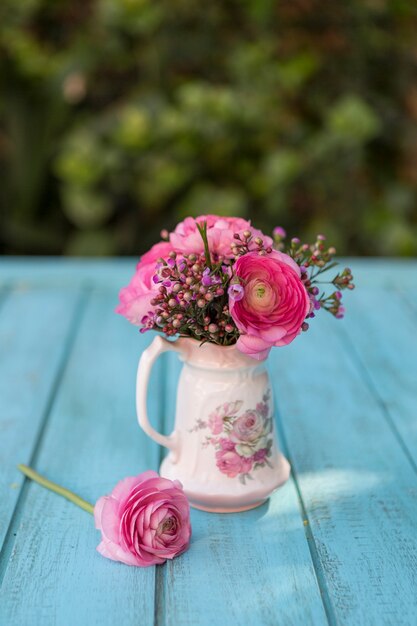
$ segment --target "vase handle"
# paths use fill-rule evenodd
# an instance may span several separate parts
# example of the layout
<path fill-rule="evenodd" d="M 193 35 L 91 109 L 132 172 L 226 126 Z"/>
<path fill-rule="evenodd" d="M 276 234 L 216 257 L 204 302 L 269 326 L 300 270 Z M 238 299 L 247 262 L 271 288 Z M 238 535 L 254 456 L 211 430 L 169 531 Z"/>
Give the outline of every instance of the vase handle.
<path fill-rule="evenodd" d="M 148 417 L 147 408 L 147 392 L 149 379 L 152 367 L 158 356 L 164 352 L 172 350 L 178 352 L 182 352 L 175 342 L 168 341 L 160 336 L 156 336 L 148 348 L 142 354 L 139 361 L 136 382 L 136 411 L 139 424 L 147 435 L 159 444 L 168 448 L 172 452 L 171 460 L 174 464 L 177 460 L 178 454 L 178 442 L 175 429 L 169 436 L 158 433 L 151 425 Z"/>

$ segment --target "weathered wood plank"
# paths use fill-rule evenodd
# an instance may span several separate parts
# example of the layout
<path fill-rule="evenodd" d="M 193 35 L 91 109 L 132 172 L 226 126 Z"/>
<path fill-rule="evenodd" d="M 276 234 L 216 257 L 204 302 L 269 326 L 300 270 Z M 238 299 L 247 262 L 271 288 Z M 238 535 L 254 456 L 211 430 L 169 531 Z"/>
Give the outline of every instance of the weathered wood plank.
<path fill-rule="evenodd" d="M 101 495 L 109 493 L 118 480 L 157 466 L 158 448 L 141 433 L 136 421 L 134 405 L 135 370 L 140 353 L 149 340 L 113 312 L 116 293 L 92 293 L 44 434 L 35 463 L 36 469 L 93 502 Z M 25 485 L 21 503 L 13 520 L 6 552 L 8 556 L 0 596 L 0 623 L 9 624 L 113 624 L 152 624 L 154 615 L 154 568 L 139 569 L 108 561 L 95 552 L 100 537 L 89 514 L 32 483 Z M 160 377 L 155 376 L 151 385 L 150 414 L 159 413 Z M 20 481 L 16 473 L 13 480 Z"/>
<path fill-rule="evenodd" d="M 192 510 L 193 542 L 190 551 L 158 571 L 157 623 L 175 626 L 190 624 L 201 626 L 220 623 L 225 625 L 300 624 L 328 624 L 308 546 L 300 508 L 292 479 L 272 497 L 268 503 L 254 510 L 239 514 L 221 515 Z M 174 412 L 179 364 L 175 355 L 169 353 L 166 383 L 166 415 L 169 420 L 165 430 L 170 433 Z"/>
<path fill-rule="evenodd" d="M 76 291 L 43 289 L 43 290 L 11 291 L 0 305 L 0 479 L 1 488 L 0 509 L 0 551 L 20 492 L 16 476 L 16 463 L 21 462 L 30 463 L 55 388 L 66 359 L 70 343 L 77 321 L 80 296 Z"/>
<path fill-rule="evenodd" d="M 388 294 L 379 288 L 369 288 L 361 293 L 356 293 L 349 303 L 349 312 L 341 329 L 346 339 L 346 346 L 351 355 L 356 359 L 371 387 L 379 399 L 391 427 L 417 469 L 417 315 L 407 306 L 399 293 L 392 291 Z"/>
<path fill-rule="evenodd" d="M 59 287 L 82 287 L 109 288 L 116 291 L 129 282 L 138 259 L 127 258 L 111 259 L 91 259 L 56 257 L 33 257 L 29 258 L 21 257 L 7 257 L 0 260 L 0 287 L 6 285 L 13 285 L 21 287 L 49 285 Z"/>
<path fill-rule="evenodd" d="M 129 281 L 137 262 L 137 258 L 97 259 L 80 259 L 45 257 L 33 257 L 29 258 L 21 257 L 8 257 L 0 260 L 0 286 L 9 284 L 13 282 L 22 285 L 40 285 L 47 284 L 59 286 L 82 286 L 87 283 L 96 287 L 118 289 Z M 399 286 L 409 287 L 417 282 L 417 260 L 409 259 L 357 258 L 340 258 L 340 269 L 347 265 L 352 268 L 357 285 L 364 287 L 379 285 L 395 289 Z"/>
<path fill-rule="evenodd" d="M 401 287 L 398 291 L 403 300 L 412 310 L 413 314 L 417 314 L 417 288 L 414 281 L 408 288 L 404 287 L 404 288 Z"/>
<path fill-rule="evenodd" d="M 379 402 L 371 392 L 346 347 L 335 320 L 323 317 L 315 321 L 309 332 L 286 349 L 273 352 L 270 362 L 275 371 L 282 425 L 294 470 L 311 528 L 318 557 L 325 576 L 330 601 L 337 623 L 348 625 L 414 625 L 417 612 L 417 541 L 415 521 L 417 517 L 417 493 L 415 472 L 386 419 Z M 386 314 L 383 306 L 363 312 L 368 318 Z M 358 335 L 355 340 L 359 354 L 368 347 L 362 345 Z M 378 356 L 379 341 L 372 348 Z"/>

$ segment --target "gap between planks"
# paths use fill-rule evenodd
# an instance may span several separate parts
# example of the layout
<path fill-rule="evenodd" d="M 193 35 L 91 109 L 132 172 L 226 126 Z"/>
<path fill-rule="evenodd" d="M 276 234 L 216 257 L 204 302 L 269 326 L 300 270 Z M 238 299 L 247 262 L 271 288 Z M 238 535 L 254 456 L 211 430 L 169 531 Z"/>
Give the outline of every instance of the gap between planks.
<path fill-rule="evenodd" d="M 328 622 L 329 626 L 336 626 L 337 620 L 330 600 L 330 596 L 325 575 L 317 549 L 313 533 L 312 532 L 310 522 L 301 492 L 291 453 L 288 444 L 284 429 L 280 411 L 276 399 L 274 404 L 275 414 L 275 423 L 279 440 L 280 446 L 284 455 L 290 463 L 291 471 L 289 480 L 293 480 L 302 518 L 302 524 L 304 529 L 305 535 L 316 577 L 324 609 Z"/>
<path fill-rule="evenodd" d="M 81 288 L 75 305 L 72 319 L 65 340 L 65 344 L 61 359 L 58 365 L 48 398 L 45 406 L 28 464 L 32 467 L 34 467 L 41 448 L 42 442 L 48 423 L 51 412 L 74 345 L 75 340 L 86 308 L 91 289 L 86 285 Z M 8 527 L 0 554 L 0 587 L 1 587 L 13 549 L 15 533 L 14 530 L 19 522 L 23 509 L 30 480 L 23 478 L 22 484 L 20 488 L 20 492 L 10 519 Z M 0 292 L 0 308 L 4 298 L 3 289 Z M 17 465 L 19 460 L 15 460 Z"/>
<path fill-rule="evenodd" d="M 7 285 L 4 285 L 0 287 L 0 309 L 1 309 L 5 302 L 7 298 L 11 291 L 11 286 Z"/>
<path fill-rule="evenodd" d="M 395 291 L 397 294 L 403 301 L 411 311 L 414 316 L 417 314 L 417 300 L 415 301 L 411 299 L 410 299 L 409 295 L 405 293 L 402 289 L 396 288 Z"/>
<path fill-rule="evenodd" d="M 154 626 L 162 626 L 165 622 L 165 593 L 166 571 L 167 569 L 166 564 L 155 566 L 155 580 L 154 603 Z M 169 372 L 167 359 L 162 356 L 160 366 L 161 367 L 158 380 L 158 388 L 160 400 L 159 406 L 158 427 L 164 433 L 168 425 L 167 412 L 168 406 L 167 395 L 168 387 L 166 383 Z M 158 445 L 158 466 L 157 470 L 159 474 L 159 468 L 163 458 L 163 447 Z"/>

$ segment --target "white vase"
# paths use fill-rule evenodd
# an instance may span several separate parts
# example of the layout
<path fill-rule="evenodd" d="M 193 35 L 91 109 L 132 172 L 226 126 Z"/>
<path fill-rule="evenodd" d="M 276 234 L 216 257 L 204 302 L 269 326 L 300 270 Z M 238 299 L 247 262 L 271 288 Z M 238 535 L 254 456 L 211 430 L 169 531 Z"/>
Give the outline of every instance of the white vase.
<path fill-rule="evenodd" d="M 209 343 L 202 344 L 192 338 L 180 338 L 172 343 L 158 335 L 141 356 L 137 374 L 136 405 L 139 424 L 152 439 L 169 449 L 169 455 L 163 460 L 160 470 L 162 477 L 180 480 L 192 507 L 214 512 L 237 512 L 253 508 L 261 504 L 288 479 L 291 466 L 279 450 L 275 434 L 271 387 L 265 363 L 256 361 L 238 351 L 235 346 L 224 347 Z M 179 381 L 174 431 L 168 437 L 156 432 L 149 423 L 146 406 L 147 388 L 151 368 L 158 355 L 168 350 L 175 350 L 184 363 Z"/>

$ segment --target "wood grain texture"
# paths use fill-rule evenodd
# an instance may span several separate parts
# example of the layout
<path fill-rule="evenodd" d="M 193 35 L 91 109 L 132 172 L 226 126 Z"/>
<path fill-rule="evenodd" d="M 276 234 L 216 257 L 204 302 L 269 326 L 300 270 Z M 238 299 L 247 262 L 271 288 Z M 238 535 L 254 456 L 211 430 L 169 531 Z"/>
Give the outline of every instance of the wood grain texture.
<path fill-rule="evenodd" d="M 18 291 L 13 290 L 5 296 L 0 308 L 0 485 L 1 489 L 0 506 L 0 550 L 3 543 L 23 482 L 16 469 L 17 462 L 30 463 L 57 383 L 69 349 L 72 337 L 72 327 L 76 320 L 80 297 L 77 291 L 43 289 L 39 290 Z"/>
<path fill-rule="evenodd" d="M 344 625 L 415 624 L 417 612 L 417 536 L 416 531 L 417 505 L 416 474 L 386 418 L 379 401 L 363 379 L 363 375 L 348 350 L 335 320 L 323 317 L 312 324 L 312 328 L 301 341 L 296 341 L 284 351 L 277 351 L 271 355 L 271 366 L 275 371 L 282 427 L 299 487 L 310 525 L 319 562 L 315 566 L 322 569 L 336 622 Z M 355 334 L 355 344 L 360 355 L 370 347 L 361 344 L 360 334 Z M 361 320 L 366 316 L 374 317 L 382 312 L 382 307 L 364 311 Z M 387 317 L 384 336 L 389 337 L 390 321 Z M 378 355 L 379 345 L 377 341 L 372 349 Z"/>
<path fill-rule="evenodd" d="M 157 466 L 158 448 L 142 434 L 136 422 L 134 404 L 135 371 L 140 352 L 149 340 L 113 312 L 116 292 L 105 294 L 91 294 L 61 386 L 53 406 L 35 464 L 36 470 L 93 502 L 101 495 L 109 493 L 118 480 Z M 12 522 L 12 531 L 6 553 L 8 558 L 0 594 L 0 624 L 58 625 L 75 624 L 152 624 L 154 616 L 154 568 L 133 568 L 104 559 L 95 551 L 99 538 L 92 517 L 65 500 L 33 484 L 26 484 L 21 503 Z M 155 376 L 151 385 L 150 413 L 159 419 L 159 378 Z"/>
<path fill-rule="evenodd" d="M 175 626 L 179 624 L 197 624 L 202 626 L 220 623 L 224 625 L 248 625 L 299 624 L 323 625 L 328 624 L 308 546 L 301 511 L 292 479 L 264 505 L 246 513 L 224 515 L 192 510 L 193 542 L 190 551 L 158 570 L 157 624 Z M 167 406 L 165 413 L 167 420 L 165 430 L 168 434 L 173 428 L 174 401 L 180 366 L 177 356 L 171 353 L 165 356 L 167 363 L 166 390 Z"/>

